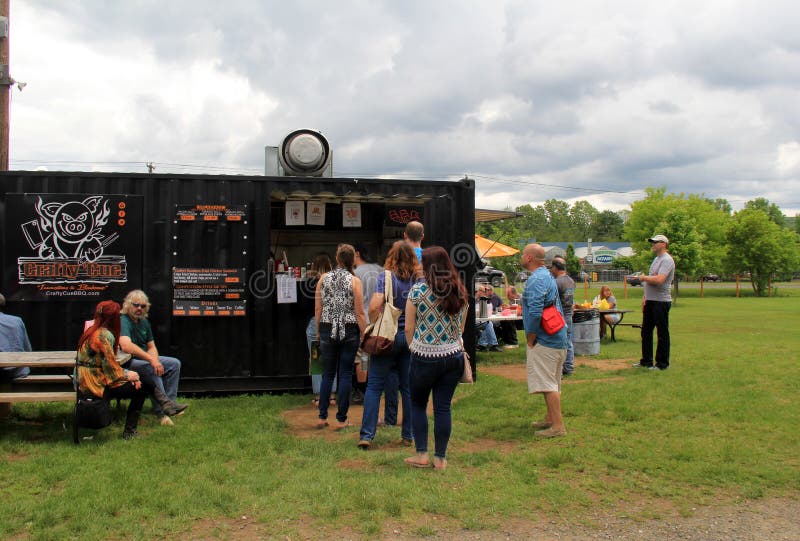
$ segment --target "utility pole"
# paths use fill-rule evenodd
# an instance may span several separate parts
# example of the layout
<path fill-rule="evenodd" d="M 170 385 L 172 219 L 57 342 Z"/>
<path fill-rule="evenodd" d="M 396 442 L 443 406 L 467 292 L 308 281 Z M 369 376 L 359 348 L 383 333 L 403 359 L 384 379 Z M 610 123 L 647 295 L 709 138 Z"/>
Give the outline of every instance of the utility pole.
<path fill-rule="evenodd" d="M 9 122 L 10 100 L 10 89 L 13 82 L 10 76 L 10 34 L 9 30 L 10 24 L 10 0 L 0 0 L 0 171 L 9 171 Z"/>

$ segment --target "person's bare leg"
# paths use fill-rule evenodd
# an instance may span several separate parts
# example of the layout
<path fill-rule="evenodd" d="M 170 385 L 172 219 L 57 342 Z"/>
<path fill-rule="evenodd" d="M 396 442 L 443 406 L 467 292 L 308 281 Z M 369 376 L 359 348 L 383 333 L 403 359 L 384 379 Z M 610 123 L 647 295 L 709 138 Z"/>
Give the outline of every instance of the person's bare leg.
<path fill-rule="evenodd" d="M 545 402 L 547 406 L 547 420 L 552 423 L 552 430 L 559 431 L 564 429 L 563 418 L 562 418 L 560 402 L 560 392 L 546 392 L 544 394 Z"/>

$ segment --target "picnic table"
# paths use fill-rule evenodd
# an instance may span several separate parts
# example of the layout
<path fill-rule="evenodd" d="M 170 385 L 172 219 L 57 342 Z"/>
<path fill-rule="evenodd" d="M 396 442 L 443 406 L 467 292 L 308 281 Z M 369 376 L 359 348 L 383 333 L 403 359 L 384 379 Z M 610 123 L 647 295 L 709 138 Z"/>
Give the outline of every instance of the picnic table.
<path fill-rule="evenodd" d="M 618 325 L 622 324 L 622 322 L 626 313 L 634 312 L 631 310 L 608 309 L 603 310 L 598 310 L 601 315 L 612 314 L 620 314 L 620 319 L 615 323 L 605 322 L 611 329 L 610 337 L 612 342 L 616 342 L 615 335 L 615 330 Z"/>
<path fill-rule="evenodd" d="M 10 382 L 0 384 L 0 417 L 8 414 L 10 404 L 20 402 L 38 402 L 75 401 L 76 395 L 71 374 L 65 374 L 63 368 L 74 368 L 76 351 L 66 351 L 0 352 L 0 368 L 15 367 L 27 367 L 40 370 L 57 369 L 45 374 L 32 374 L 23 378 L 17 378 Z M 131 355 L 119 352 L 117 359 L 121 364 L 128 361 Z"/>

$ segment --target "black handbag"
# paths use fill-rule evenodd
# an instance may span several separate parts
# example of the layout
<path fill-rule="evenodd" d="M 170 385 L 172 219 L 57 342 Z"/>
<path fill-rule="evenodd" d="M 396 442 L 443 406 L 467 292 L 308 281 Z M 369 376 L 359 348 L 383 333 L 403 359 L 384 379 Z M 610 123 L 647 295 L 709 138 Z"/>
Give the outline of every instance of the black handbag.
<path fill-rule="evenodd" d="M 94 396 L 83 396 L 79 395 L 76 402 L 75 409 L 75 421 L 78 426 L 90 429 L 99 429 L 107 427 L 112 423 L 113 419 L 112 409 L 109 401 L 103 398 L 99 398 Z"/>

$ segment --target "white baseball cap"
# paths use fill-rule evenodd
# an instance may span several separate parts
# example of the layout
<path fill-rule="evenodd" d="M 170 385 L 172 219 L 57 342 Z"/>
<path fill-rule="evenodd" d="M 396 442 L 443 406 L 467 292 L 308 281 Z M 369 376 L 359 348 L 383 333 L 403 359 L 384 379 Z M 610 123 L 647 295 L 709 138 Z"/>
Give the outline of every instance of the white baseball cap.
<path fill-rule="evenodd" d="M 657 234 L 647 240 L 651 243 L 663 242 L 666 244 L 670 243 L 668 239 L 665 235 Z"/>

